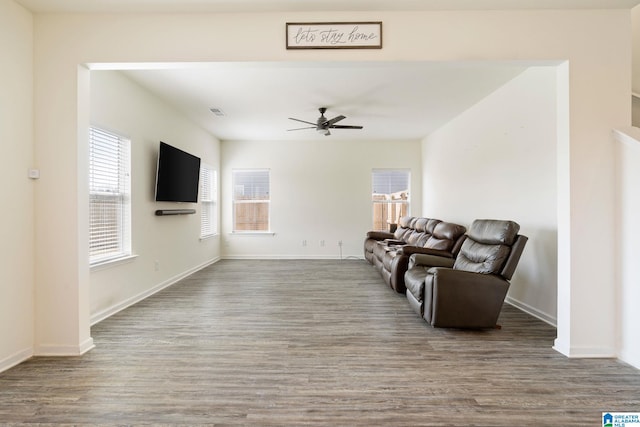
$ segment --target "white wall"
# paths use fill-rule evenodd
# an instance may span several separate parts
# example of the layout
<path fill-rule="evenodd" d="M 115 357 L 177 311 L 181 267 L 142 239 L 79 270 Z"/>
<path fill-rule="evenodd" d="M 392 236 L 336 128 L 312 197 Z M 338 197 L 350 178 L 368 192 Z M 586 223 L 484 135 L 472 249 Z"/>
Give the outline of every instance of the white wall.
<path fill-rule="evenodd" d="M 420 215 L 421 205 L 421 188 L 420 141 L 342 141 L 323 137 L 316 141 L 258 142 L 226 141 L 222 143 L 222 198 L 225 202 L 222 215 L 224 256 L 232 258 L 329 258 L 352 257 L 363 258 L 363 243 L 366 232 L 372 229 L 371 174 L 373 168 L 410 169 L 412 174 L 411 191 L 411 214 Z M 244 168 L 270 168 L 271 188 L 271 230 L 275 235 L 252 235 L 232 234 L 231 178 L 232 170 Z M 302 240 L 307 240 L 307 246 L 303 246 Z M 338 245 L 339 240 L 343 242 L 342 249 Z M 324 239 L 325 246 L 320 245 Z"/>
<path fill-rule="evenodd" d="M 521 225 L 521 234 L 530 237 L 509 290 L 509 301 L 555 325 L 556 320 L 557 267 L 556 114 L 556 67 L 531 67 L 530 68 L 428 137 L 423 141 L 424 203 L 423 211 L 429 216 L 433 210 L 444 218 L 469 226 L 475 218 L 513 219 Z"/>
<path fill-rule="evenodd" d="M 637 306 L 640 301 L 640 270 L 638 269 L 637 256 L 640 252 L 635 236 L 640 235 L 636 219 L 637 213 L 640 209 L 640 200 L 637 190 L 637 184 L 640 180 L 640 133 L 636 130 L 628 131 L 632 138 L 620 134 L 618 158 L 620 163 L 618 168 L 619 174 L 620 220 L 619 225 L 620 247 L 620 271 L 621 289 L 619 295 L 619 321 L 620 357 L 627 362 L 640 369 L 640 340 L 635 325 L 640 324 L 640 318 Z M 632 125 L 640 128 L 640 6 L 636 6 L 632 12 L 633 34 L 633 66 L 632 89 L 636 96 L 632 97 Z"/>
<path fill-rule="evenodd" d="M 636 260 L 640 250 L 640 225 L 637 219 L 640 208 L 640 195 L 638 191 L 638 184 L 640 180 L 640 128 L 628 128 L 621 131 L 615 131 L 617 152 L 617 177 L 618 181 L 617 204 L 618 212 L 617 231 L 620 241 L 616 252 L 618 260 L 620 288 L 617 298 L 617 313 L 619 325 L 619 331 L 618 335 L 620 352 L 620 358 L 630 364 L 640 369 L 640 334 L 638 328 L 640 321 L 640 311 L 638 307 L 640 300 L 640 263 Z"/>
<path fill-rule="evenodd" d="M 635 93 L 640 94 L 640 6 L 635 6 L 632 10 L 631 16 L 632 20 L 632 40 L 633 42 L 632 47 L 633 51 L 632 58 L 633 75 L 632 80 L 632 89 Z"/>
<path fill-rule="evenodd" d="M 0 182 L 2 187 L 3 207 L 0 211 L 0 233 L 2 240 L 0 251 L 0 372 L 32 355 L 33 342 L 34 280 L 34 188 L 38 183 L 27 178 L 27 169 L 34 167 L 33 146 L 33 21 L 30 13 L 11 1 L 2 1 L 0 6 L 0 147 L 3 154 L 3 164 L 0 170 Z"/>
<path fill-rule="evenodd" d="M 632 98 L 632 124 L 636 127 L 640 127 L 640 6 L 636 6 L 632 11 L 632 38 L 633 42 L 632 46 L 633 50 L 632 61 L 632 91 L 637 95 Z"/>
<path fill-rule="evenodd" d="M 197 156 L 217 170 L 220 166 L 219 142 L 207 132 L 188 121 L 180 113 L 168 106 L 117 71 L 91 71 L 91 124 L 119 133 L 131 139 L 132 187 L 132 248 L 136 258 L 124 263 L 97 268 L 91 271 L 91 313 L 93 322 L 100 319 L 175 281 L 187 274 L 219 258 L 219 236 L 200 240 L 200 204 L 158 203 L 154 202 L 154 190 L 157 155 L 159 141 L 165 142 Z M 154 216 L 155 209 L 177 209 L 192 208 L 198 211 L 193 215 L 167 216 Z M 159 267 L 156 271 L 156 260 Z"/>
<path fill-rule="evenodd" d="M 611 140 L 611 128 L 630 124 L 631 50 L 631 27 L 629 10 L 596 10 L 550 11 L 335 12 L 311 13 L 106 15 L 56 14 L 35 17 L 35 152 L 39 166 L 48 179 L 38 181 L 37 212 L 49 212 L 49 216 L 36 216 L 37 255 L 36 260 L 36 344 L 71 350 L 85 348 L 89 329 L 88 268 L 85 258 L 87 199 L 82 179 L 87 168 L 77 132 L 85 126 L 83 115 L 89 85 L 78 65 L 97 62 L 186 61 L 447 61 L 470 60 L 495 61 L 566 61 L 564 87 L 557 89 L 567 96 L 560 129 L 566 129 L 558 139 L 558 149 L 564 156 L 558 171 L 558 337 L 554 348 L 569 356 L 611 356 L 616 354 L 614 259 L 615 238 L 607 227 L 614 228 L 614 146 Z M 284 47 L 284 22 L 382 20 L 386 31 L 383 50 L 336 51 L 287 51 Z M 594 246 L 601 249 L 598 269 L 584 268 L 592 262 Z M 592 234 L 593 224 L 600 225 L 602 233 Z"/>

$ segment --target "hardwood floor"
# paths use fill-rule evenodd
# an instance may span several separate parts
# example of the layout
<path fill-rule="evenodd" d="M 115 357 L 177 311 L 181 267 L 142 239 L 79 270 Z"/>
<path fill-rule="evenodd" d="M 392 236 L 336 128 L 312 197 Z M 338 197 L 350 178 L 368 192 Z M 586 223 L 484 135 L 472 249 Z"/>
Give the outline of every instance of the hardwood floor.
<path fill-rule="evenodd" d="M 556 330 L 506 304 L 500 317 L 501 330 L 468 331 L 431 328 L 411 311 L 405 298 L 385 286 L 376 272 L 365 261 L 220 261 L 148 299 L 96 325 L 91 332 L 97 347 L 81 358 L 35 358 L 0 374 L 0 421 L 6 425 L 130 425 L 373 426 L 600 426 L 602 411 L 640 411 L 640 371 L 610 359 L 568 359 L 551 349 Z"/>

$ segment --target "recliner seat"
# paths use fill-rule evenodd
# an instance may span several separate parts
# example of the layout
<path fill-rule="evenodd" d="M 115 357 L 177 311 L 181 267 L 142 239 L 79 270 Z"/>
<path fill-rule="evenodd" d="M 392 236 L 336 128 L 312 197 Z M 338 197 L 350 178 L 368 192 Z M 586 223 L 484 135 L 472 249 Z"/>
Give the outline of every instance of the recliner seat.
<path fill-rule="evenodd" d="M 520 226 L 512 221 L 490 220 L 475 220 L 472 225 L 456 259 L 450 266 L 443 263 L 442 259 L 418 254 L 411 257 L 409 268 L 405 274 L 406 296 L 413 310 L 433 327 L 484 328 L 495 327 L 514 272 L 528 238 L 518 234 Z"/>

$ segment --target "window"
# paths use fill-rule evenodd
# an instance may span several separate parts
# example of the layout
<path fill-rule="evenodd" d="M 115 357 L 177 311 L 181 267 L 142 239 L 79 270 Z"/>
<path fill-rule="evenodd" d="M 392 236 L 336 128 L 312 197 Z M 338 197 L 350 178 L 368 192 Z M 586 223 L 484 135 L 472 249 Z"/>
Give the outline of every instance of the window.
<path fill-rule="evenodd" d="M 216 214 L 217 196 L 217 173 L 212 167 L 206 164 L 202 163 L 200 169 L 200 191 L 201 213 L 201 237 L 206 237 L 214 235 L 217 233 L 217 218 Z"/>
<path fill-rule="evenodd" d="M 372 193 L 373 215 L 373 230 L 389 230 L 390 224 L 397 224 L 399 218 L 409 214 L 409 195 L 410 171 L 406 170 L 377 169 L 372 171 Z"/>
<path fill-rule="evenodd" d="M 89 137 L 89 190 L 90 194 L 89 233 L 89 258 L 92 265 L 98 264 L 131 255 L 131 206 L 130 183 L 130 141 L 116 134 L 91 127 Z"/>
<path fill-rule="evenodd" d="M 243 170 L 233 170 L 232 174 L 233 196 L 233 232 L 268 232 L 270 228 L 270 171 L 265 169 L 247 169 Z"/>

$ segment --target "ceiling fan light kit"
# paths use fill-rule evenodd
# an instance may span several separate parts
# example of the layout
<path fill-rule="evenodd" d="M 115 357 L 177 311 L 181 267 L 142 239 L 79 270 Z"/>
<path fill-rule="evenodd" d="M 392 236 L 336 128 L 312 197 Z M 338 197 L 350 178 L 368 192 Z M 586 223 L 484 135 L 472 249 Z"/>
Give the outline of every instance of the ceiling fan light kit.
<path fill-rule="evenodd" d="M 327 119 L 324 115 L 327 109 L 326 107 L 319 108 L 320 116 L 315 123 L 303 120 L 289 117 L 291 118 L 288 119 L 308 124 L 313 126 L 292 129 L 288 129 L 288 131 L 292 131 L 308 129 L 315 129 L 319 133 L 325 136 L 331 136 L 330 129 L 363 129 L 363 126 L 345 125 L 336 125 L 336 123 L 346 118 L 343 114 L 335 117 L 331 119 Z"/>

